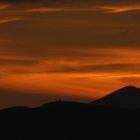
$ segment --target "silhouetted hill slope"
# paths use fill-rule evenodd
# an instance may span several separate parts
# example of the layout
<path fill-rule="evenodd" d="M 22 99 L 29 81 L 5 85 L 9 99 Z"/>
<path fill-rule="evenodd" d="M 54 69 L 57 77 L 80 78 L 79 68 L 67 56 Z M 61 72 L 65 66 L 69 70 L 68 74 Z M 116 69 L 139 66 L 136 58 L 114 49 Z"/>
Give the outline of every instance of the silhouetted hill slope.
<path fill-rule="evenodd" d="M 84 103 L 74 102 L 58 101 L 42 105 L 42 106 L 35 108 L 21 107 L 17 107 L 0 110 L 0 128 L 1 132 L 0 139 L 5 140 L 15 139 L 26 140 L 41 140 L 48 139 L 55 140 L 60 139 L 60 140 L 64 139 L 69 140 L 86 140 L 91 139 L 95 140 L 106 139 L 116 140 L 127 139 L 133 140 L 136 139 L 140 139 L 140 110 L 139 106 L 140 97 L 139 93 L 140 89 L 132 86 L 128 86 L 117 91 L 99 100 L 94 103 Z M 135 106 L 134 102 L 138 102 Z M 105 102 L 101 103 L 105 100 Z M 119 104 L 119 100 L 121 101 Z M 129 105 L 133 105 L 132 107 Z"/>
<path fill-rule="evenodd" d="M 70 99 L 71 100 L 84 102 L 88 101 L 87 102 L 91 100 L 90 98 L 77 97 L 69 96 L 58 95 L 47 93 L 43 94 L 45 93 L 32 93 L 17 91 L 10 89 L 0 88 L 0 109 L 9 108 L 9 107 L 24 106 L 33 107 L 37 107 L 47 102 L 54 101 L 60 99 L 66 100 Z"/>
<path fill-rule="evenodd" d="M 104 139 L 109 139 L 113 140 L 124 139 L 134 139 L 134 137 L 140 138 L 140 109 L 125 109 L 115 108 L 107 106 L 101 106 L 90 104 L 81 103 L 73 102 L 58 101 L 56 102 L 49 103 L 37 108 L 18 107 L 6 109 L 0 111 L 0 126 L 1 132 L 0 139 L 7 140 L 13 139 L 28 140 L 35 139 L 33 140 L 56 139 L 78 140 L 99 139 L 97 140 Z"/>
<path fill-rule="evenodd" d="M 107 106 L 113 107 L 128 108 L 140 108 L 140 88 L 139 88 L 132 86 L 127 86 L 112 93 L 94 102 L 93 103 L 93 104 Z"/>
<path fill-rule="evenodd" d="M 122 117 L 127 114 L 128 116 L 132 116 L 129 113 L 133 112 L 133 116 L 135 113 L 139 113 L 140 109 L 128 109 L 120 108 L 105 106 L 82 103 L 74 102 L 58 101 L 46 104 L 37 108 L 18 107 L 11 108 L 0 110 L 0 119 L 15 120 L 45 120 L 49 119 L 60 120 L 81 120 L 79 119 L 86 120 L 93 120 L 96 118 L 97 120 L 102 119 L 103 115 L 105 119 L 105 117 L 108 116 L 107 119 L 111 118 L 118 116 Z"/>

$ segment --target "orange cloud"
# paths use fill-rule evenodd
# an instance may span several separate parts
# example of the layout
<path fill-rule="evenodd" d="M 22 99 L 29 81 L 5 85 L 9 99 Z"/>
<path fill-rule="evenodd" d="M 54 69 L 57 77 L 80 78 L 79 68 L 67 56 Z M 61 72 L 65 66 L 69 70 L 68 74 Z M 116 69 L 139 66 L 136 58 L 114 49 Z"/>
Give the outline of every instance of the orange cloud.
<path fill-rule="evenodd" d="M 25 10 L 27 12 L 41 12 L 39 13 L 46 12 L 55 12 L 64 11 L 66 9 L 62 8 L 52 8 L 43 7 L 39 8 L 36 8 Z"/>
<path fill-rule="evenodd" d="M 12 6 L 10 5 L 0 5 L 0 10 L 4 10 L 10 8 Z"/>
<path fill-rule="evenodd" d="M 85 99 L 89 98 L 90 99 L 98 98 L 107 94 L 118 88 L 125 86 L 130 84 L 130 80 L 132 85 L 133 84 L 137 86 L 140 86 L 137 82 L 135 82 L 134 78 L 140 79 L 140 74 L 133 74 L 129 75 L 125 74 L 107 74 L 103 73 L 95 74 L 84 73 L 74 74 L 41 74 L 36 73 L 32 74 L 22 74 L 16 75 L 18 74 L 12 75 L 8 75 L 4 77 L 6 78 L 0 78 L 1 83 L 0 87 L 22 92 L 33 93 L 39 94 L 38 93 L 46 94 L 48 93 L 52 95 L 62 95 L 66 97 L 70 96 L 73 97 L 85 98 Z M 127 79 L 126 78 L 128 79 L 124 81 L 123 79 Z M 132 82 L 131 78 L 132 79 L 134 80 Z"/>
<path fill-rule="evenodd" d="M 71 11 L 75 12 L 73 11 L 77 12 L 76 11 L 78 12 L 79 11 L 86 11 L 84 12 L 89 11 L 97 11 L 98 9 L 99 8 L 91 7 L 84 7 L 86 8 L 82 7 L 84 8 L 80 7 L 82 8 L 79 7 L 75 8 L 77 7 L 72 7 L 58 8 L 51 8 L 45 7 L 42 7 L 38 8 L 33 8 L 21 11 L 24 12 L 38 12 L 42 13 L 47 12 L 59 12 L 66 11 L 64 12 L 69 11 L 73 12 Z"/>
<path fill-rule="evenodd" d="M 14 18 L 1 19 L 0 20 L 0 24 L 3 24 L 10 23 L 23 20 L 23 18 L 19 17 L 12 17 Z"/>
<path fill-rule="evenodd" d="M 55 95 L 59 94 L 59 95 L 76 97 L 88 99 L 97 98 L 103 96 L 112 91 L 123 86 L 129 85 L 130 83 L 135 85 L 140 86 L 138 79 L 140 79 L 139 68 L 139 50 L 116 48 L 105 49 L 98 48 L 100 49 L 94 48 L 96 49 L 84 48 L 79 51 L 79 57 L 78 52 L 76 48 L 71 49 L 67 52 L 64 48 L 63 57 L 61 52 L 61 60 L 58 56 L 58 51 L 54 58 L 49 59 L 45 58 L 38 58 L 37 64 L 33 57 L 28 58 L 26 57 L 12 57 L 1 56 L 1 63 L 0 72 L 1 74 L 0 79 L 1 87 L 23 92 L 32 93 L 39 93 Z M 85 66 L 90 64 L 95 66 L 92 71 L 89 72 L 88 67 Z M 69 71 L 67 70 L 72 68 L 77 70 L 77 72 Z M 97 64 L 101 66 L 100 70 L 95 69 Z M 80 68 L 85 67 L 84 71 Z M 73 52 L 71 51 L 75 51 L 75 55 Z"/>
<path fill-rule="evenodd" d="M 130 6 L 117 6 L 119 7 L 115 6 L 104 6 L 98 8 L 102 10 L 103 10 L 107 13 L 120 13 L 129 11 L 140 10 L 140 5 L 132 5 Z"/>
<path fill-rule="evenodd" d="M 125 18 L 125 15 L 119 16 L 104 14 L 104 11 L 111 13 L 123 12 L 133 10 L 139 10 L 139 6 L 134 7 L 128 6 L 118 6 L 102 7 L 98 9 L 94 7 L 78 7 L 53 8 L 41 7 L 37 5 L 15 5 L 9 11 L 4 11 L 2 16 L 0 18 L 0 24 L 3 24 L 15 22 L 14 26 L 2 26 L 0 34 L 1 39 L 8 40 L 0 44 L 0 87 L 10 89 L 17 90 L 29 93 L 42 93 L 46 94 L 48 93 L 54 95 L 59 94 L 59 95 L 89 98 L 100 97 L 116 89 L 129 84 L 139 85 L 138 79 L 140 79 L 139 68 L 140 64 L 140 60 L 139 56 L 140 52 L 139 47 L 139 24 L 138 20 L 133 22 L 130 18 Z M 23 16 L 32 19 L 25 22 L 16 22 L 23 20 Z M 56 12 L 56 14 L 49 14 L 46 12 Z M 64 14 L 58 13 L 62 11 L 66 12 Z M 7 7 L 1 7 L 0 9 L 4 9 Z M 37 13 L 47 13 L 42 15 Z M 91 11 L 97 11 L 98 12 L 88 12 Z M 12 40 L 12 43 L 7 41 Z M 135 32 L 130 32 L 131 30 Z M 138 80 L 131 80 L 136 79 Z"/>

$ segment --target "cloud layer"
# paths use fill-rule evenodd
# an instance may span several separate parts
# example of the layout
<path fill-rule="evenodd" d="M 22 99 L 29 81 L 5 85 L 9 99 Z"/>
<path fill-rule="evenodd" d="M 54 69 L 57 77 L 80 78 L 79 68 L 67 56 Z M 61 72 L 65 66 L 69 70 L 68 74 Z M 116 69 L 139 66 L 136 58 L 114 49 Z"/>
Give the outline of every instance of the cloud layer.
<path fill-rule="evenodd" d="M 130 84 L 139 85 L 138 81 L 140 77 L 140 62 L 139 56 L 140 52 L 140 42 L 139 38 L 140 34 L 139 20 L 140 12 L 140 2 L 137 0 L 90 0 L 79 0 L 75 1 L 69 0 L 40 0 L 42 1 L 34 0 L 0 0 L 0 81 L 1 83 L 0 88 L 8 88 L 22 92 L 33 93 L 49 93 L 53 95 L 58 95 L 83 98 L 91 98 L 103 96 L 105 93 L 110 92 L 115 89 Z"/>

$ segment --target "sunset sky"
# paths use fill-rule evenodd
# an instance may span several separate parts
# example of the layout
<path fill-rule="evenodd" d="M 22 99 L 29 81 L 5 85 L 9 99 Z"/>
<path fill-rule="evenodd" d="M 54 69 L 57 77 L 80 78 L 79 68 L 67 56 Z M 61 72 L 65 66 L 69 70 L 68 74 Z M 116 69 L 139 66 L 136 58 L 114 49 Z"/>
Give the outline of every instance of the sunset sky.
<path fill-rule="evenodd" d="M 12 91 L 28 94 L 45 94 L 51 101 L 51 96 L 59 99 L 61 97 L 71 100 L 88 101 L 101 97 L 115 90 L 124 86 L 131 85 L 140 86 L 140 15 L 140 0 L 0 0 L 0 91 L 5 90 L 9 92 Z"/>

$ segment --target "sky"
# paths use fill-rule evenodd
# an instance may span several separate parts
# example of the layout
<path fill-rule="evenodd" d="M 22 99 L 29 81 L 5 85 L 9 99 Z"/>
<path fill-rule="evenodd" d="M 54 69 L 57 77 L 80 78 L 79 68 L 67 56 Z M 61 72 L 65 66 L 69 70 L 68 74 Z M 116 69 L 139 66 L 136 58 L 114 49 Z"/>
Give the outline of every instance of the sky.
<path fill-rule="evenodd" d="M 0 0 L 0 90 L 2 94 L 8 92 L 8 99 L 5 103 L 12 103 L 12 105 L 18 105 L 14 103 L 19 99 L 9 99 L 15 94 L 21 93 L 25 95 L 45 96 L 48 101 L 61 98 L 63 99 L 81 101 L 91 101 L 106 95 L 111 92 L 117 89 L 125 86 L 132 85 L 140 87 L 140 36 L 140 0 L 58 0 Z M 29 104 L 29 106 L 33 104 L 32 98 Z M 18 104 L 21 102 L 23 98 L 20 98 Z"/>

